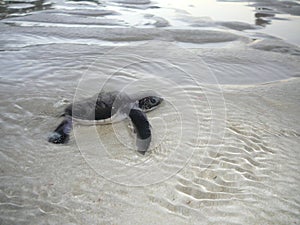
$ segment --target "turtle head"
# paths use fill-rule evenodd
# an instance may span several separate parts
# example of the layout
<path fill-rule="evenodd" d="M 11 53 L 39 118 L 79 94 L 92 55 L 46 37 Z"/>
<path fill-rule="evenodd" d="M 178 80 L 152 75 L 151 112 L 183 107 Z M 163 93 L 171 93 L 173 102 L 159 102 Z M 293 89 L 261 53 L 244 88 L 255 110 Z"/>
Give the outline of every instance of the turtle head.
<path fill-rule="evenodd" d="M 156 96 L 148 96 L 146 97 L 145 97 L 139 100 L 139 108 L 143 110 L 142 111 L 146 112 L 151 111 L 155 109 L 162 103 L 163 100 L 164 99 Z"/>

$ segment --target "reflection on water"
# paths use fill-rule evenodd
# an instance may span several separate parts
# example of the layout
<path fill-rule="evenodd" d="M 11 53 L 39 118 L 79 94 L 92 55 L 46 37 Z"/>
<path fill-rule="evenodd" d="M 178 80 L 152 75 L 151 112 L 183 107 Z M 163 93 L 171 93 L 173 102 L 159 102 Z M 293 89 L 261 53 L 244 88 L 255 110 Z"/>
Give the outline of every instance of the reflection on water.
<path fill-rule="evenodd" d="M 267 13 L 279 13 L 288 14 L 296 16 L 300 16 L 300 12 L 299 9 L 300 5 L 298 2 L 300 1 L 294 1 L 290 0 L 285 1 L 275 0 L 271 1 L 267 0 L 249 0 L 247 5 L 251 7 L 255 7 L 257 11 L 258 10 L 263 11 Z M 243 0 L 217 0 L 217 2 L 227 2 L 225 3 L 232 2 L 247 2 Z"/>
<path fill-rule="evenodd" d="M 291 43 L 299 45 L 300 41 L 298 37 L 300 30 L 296 27 L 300 27 L 300 6 L 299 1 L 281 1 L 273 0 L 275 1 L 261 0 L 252 0 L 247 2 L 247 6 L 253 8 L 254 15 L 254 24 L 266 28 L 261 31 L 284 39 Z M 233 2 L 237 2 L 241 3 L 246 1 L 240 0 L 217 0 L 217 2 L 227 2 L 225 3 Z"/>
<path fill-rule="evenodd" d="M 275 11 L 269 8 L 261 7 L 256 7 L 255 12 L 255 24 L 259 26 L 265 26 L 271 24 L 271 21 L 272 17 L 275 17 Z"/>
<path fill-rule="evenodd" d="M 282 32 L 278 30 L 279 24 L 277 21 L 281 19 L 280 27 L 287 24 L 281 21 L 284 20 L 292 20 L 293 26 L 299 26 L 300 4 L 294 1 L 264 1 L 253 0 L 249 1 L 239 0 L 200 0 L 202 1 L 191 0 L 182 2 L 166 0 L 154 3 L 159 5 L 152 6 L 151 1 L 145 0 L 126 1 L 116 0 L 107 0 L 100 3 L 99 0 L 54 0 L 50 1 L 42 0 L 0 0 L 0 19 L 10 16 L 20 16 L 32 11 L 48 9 L 52 6 L 58 8 L 70 2 L 72 6 L 75 3 L 88 5 L 93 3 L 96 11 L 100 5 L 99 9 L 106 5 L 110 7 L 121 7 L 129 9 L 123 11 L 121 20 L 128 14 L 127 22 L 134 21 L 136 25 L 143 22 L 136 23 L 137 20 L 143 20 L 137 18 L 137 14 L 134 15 L 134 10 L 149 10 L 149 14 L 145 14 L 145 18 L 151 18 L 156 20 L 155 24 L 160 23 L 164 21 L 163 26 L 169 26 L 168 20 L 173 20 L 174 14 L 167 11 L 175 8 L 175 17 L 184 12 L 198 22 L 205 17 L 217 22 L 222 21 L 235 21 L 244 22 L 262 27 L 273 26 L 267 31 L 271 34 L 287 39 L 291 36 L 296 36 L 295 32 L 290 30 Z M 291 42 L 298 44 L 297 38 L 293 37 Z M 172 25 L 181 24 L 177 21 L 172 21 Z M 153 17 L 153 12 L 158 13 L 159 17 Z M 162 6 L 161 13 L 156 10 Z M 68 6 L 66 7 L 72 10 L 72 7 Z M 194 27 L 199 26 L 195 23 Z M 137 12 L 139 15 L 143 12 Z M 147 24 L 152 24 L 148 22 Z"/>
<path fill-rule="evenodd" d="M 265 26 L 271 24 L 271 21 L 266 19 L 261 18 L 257 18 L 256 20 L 255 18 L 255 24 L 259 26 Z"/>
<path fill-rule="evenodd" d="M 277 19 L 277 14 L 287 14 L 295 16 L 299 16 L 300 14 L 300 9 L 299 11 L 300 4 L 296 2 L 290 1 L 286 1 L 282 2 L 278 1 L 263 1 L 251 0 L 253 1 L 248 1 L 248 2 L 247 6 L 255 8 L 254 10 L 255 24 L 260 26 L 264 26 L 271 23 L 272 18 Z M 231 1 L 233 0 L 217 0 L 217 2 L 246 2 L 242 0 Z"/>
<path fill-rule="evenodd" d="M 0 19 L 2 19 L 8 16 L 8 15 L 12 15 L 15 14 L 15 16 L 22 15 L 20 14 L 27 13 L 33 11 L 35 11 L 47 9 L 51 7 L 52 3 L 44 0 L 1 0 L 0 3 Z"/>

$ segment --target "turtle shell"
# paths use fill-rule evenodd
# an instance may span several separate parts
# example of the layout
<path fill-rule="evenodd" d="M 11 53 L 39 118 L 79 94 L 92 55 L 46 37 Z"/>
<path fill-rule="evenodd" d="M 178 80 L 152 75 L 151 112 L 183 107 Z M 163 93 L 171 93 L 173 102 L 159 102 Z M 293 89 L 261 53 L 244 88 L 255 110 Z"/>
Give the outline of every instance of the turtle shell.
<path fill-rule="evenodd" d="M 120 121 L 127 117 L 126 113 L 126 109 L 132 108 L 134 104 L 133 100 L 130 99 L 127 95 L 116 92 L 102 92 L 90 98 L 85 99 L 81 101 L 76 102 L 68 106 L 65 110 L 65 116 L 71 116 L 76 121 L 82 124 L 86 124 L 88 125 L 92 123 L 95 124 L 107 124 Z"/>

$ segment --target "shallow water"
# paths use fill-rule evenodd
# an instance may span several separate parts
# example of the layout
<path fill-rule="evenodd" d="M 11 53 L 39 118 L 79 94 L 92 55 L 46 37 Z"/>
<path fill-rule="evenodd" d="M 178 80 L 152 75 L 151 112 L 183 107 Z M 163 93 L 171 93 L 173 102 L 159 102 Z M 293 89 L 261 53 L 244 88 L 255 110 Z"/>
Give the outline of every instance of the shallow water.
<path fill-rule="evenodd" d="M 299 139 L 300 133 L 299 114 L 300 84 L 299 75 L 300 49 L 291 43 L 295 33 L 289 35 L 289 43 L 272 36 L 268 29 L 276 25 L 276 18 L 266 18 L 272 22 L 262 29 L 258 29 L 253 21 L 253 9 L 259 2 L 243 3 L 214 1 L 175 3 L 170 1 L 158 2 L 121 0 L 123 1 L 92 2 L 54 1 L 51 9 L 43 11 L 33 11 L 25 15 L 9 17 L 0 21 L 0 57 L 1 127 L 2 137 L 0 145 L 0 224 L 249 224 L 298 224 L 300 204 L 299 191 Z M 144 157 L 136 153 L 135 138 L 128 120 L 111 125 L 95 126 L 85 126 L 75 123 L 70 142 L 65 145 L 54 145 L 47 142 L 47 137 L 60 121 L 59 117 L 65 106 L 73 101 L 94 95 L 102 89 L 123 91 L 131 95 L 152 90 L 164 97 L 165 102 L 157 109 L 147 114 L 152 127 L 153 139 L 149 150 Z M 283 20 L 295 30 L 299 28 L 293 24 L 299 20 L 296 14 L 297 4 L 287 8 L 275 1 L 264 5 L 277 10 L 286 10 L 279 17 L 291 17 L 289 21 Z M 217 11 L 227 8 L 244 10 L 239 14 L 226 18 Z"/>

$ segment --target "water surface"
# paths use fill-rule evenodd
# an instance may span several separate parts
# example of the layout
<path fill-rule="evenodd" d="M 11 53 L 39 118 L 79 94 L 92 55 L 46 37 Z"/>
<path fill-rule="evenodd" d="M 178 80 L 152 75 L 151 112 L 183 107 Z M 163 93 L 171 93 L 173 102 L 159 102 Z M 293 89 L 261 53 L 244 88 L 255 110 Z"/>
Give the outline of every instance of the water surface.
<path fill-rule="evenodd" d="M 39 8 L 22 9 L 17 12 L 8 12 L 7 4 L 20 4 L 13 2 L 5 2 L 3 18 L 0 22 L 0 71 L 1 113 L 0 117 L 2 137 L 0 144 L 0 224 L 257 224 L 299 224 L 299 138 L 300 134 L 299 109 L 299 48 L 291 43 L 299 44 L 297 2 L 261 1 L 187 1 L 180 3 L 172 1 L 119 0 L 115 1 L 62 1 L 42 2 L 52 6 L 43 11 Z M 151 89 L 163 96 L 165 100 L 161 107 L 147 115 L 152 127 L 153 139 L 149 150 L 143 158 L 135 150 L 135 135 L 129 127 L 130 121 L 126 120 L 117 124 L 101 126 L 86 126 L 75 124 L 70 143 L 63 145 L 54 145 L 47 142 L 47 137 L 61 120 L 59 116 L 67 105 L 75 100 L 94 95 L 101 89 L 123 91 L 131 95 Z M 256 17 L 255 7 L 272 9 L 267 16 Z M 281 31 L 287 41 L 279 39 Z M 292 28 L 294 32 L 283 32 Z"/>

